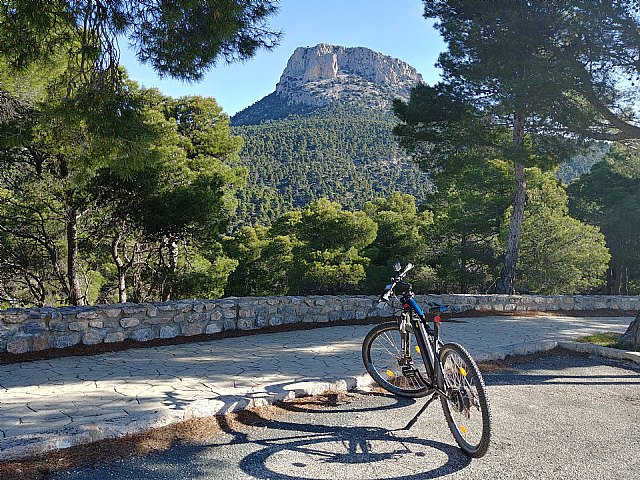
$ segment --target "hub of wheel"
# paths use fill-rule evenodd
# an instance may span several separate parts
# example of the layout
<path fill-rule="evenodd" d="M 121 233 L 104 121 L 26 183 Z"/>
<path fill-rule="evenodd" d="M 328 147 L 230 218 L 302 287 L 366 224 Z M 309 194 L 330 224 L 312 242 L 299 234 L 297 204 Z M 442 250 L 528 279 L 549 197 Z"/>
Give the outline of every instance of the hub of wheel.
<path fill-rule="evenodd" d="M 451 393 L 452 402 L 456 409 L 459 413 L 463 413 L 464 411 L 468 411 L 471 405 L 470 397 L 465 390 L 458 390 Z"/>

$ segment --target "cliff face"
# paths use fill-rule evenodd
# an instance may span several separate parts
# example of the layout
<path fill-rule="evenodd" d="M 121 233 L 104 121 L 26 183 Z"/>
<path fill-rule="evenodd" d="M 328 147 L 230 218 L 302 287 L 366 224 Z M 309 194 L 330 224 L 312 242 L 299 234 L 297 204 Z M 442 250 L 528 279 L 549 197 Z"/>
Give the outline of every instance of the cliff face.
<path fill-rule="evenodd" d="M 318 106 L 337 101 L 352 102 L 356 100 L 354 96 L 359 94 L 369 100 L 375 100 L 373 107 L 387 105 L 394 96 L 408 97 L 411 88 L 423 78 L 414 68 L 402 61 L 361 47 L 353 48 L 321 44 L 311 48 L 301 46 L 292 54 L 276 88 L 276 94 L 285 99 L 289 103 L 299 103 Z"/>
<path fill-rule="evenodd" d="M 421 81 L 422 77 L 413 67 L 402 61 L 362 47 L 350 48 L 325 44 L 320 44 L 314 47 L 301 47 L 296 49 L 287 64 L 274 93 L 234 116 L 234 124 L 258 123 L 268 119 L 281 118 L 288 112 L 295 113 L 304 113 L 310 109 L 332 105 L 373 109 L 378 111 L 390 110 L 392 99 L 396 97 L 408 98 L 411 88 Z M 269 118 L 269 111 L 275 116 Z"/>

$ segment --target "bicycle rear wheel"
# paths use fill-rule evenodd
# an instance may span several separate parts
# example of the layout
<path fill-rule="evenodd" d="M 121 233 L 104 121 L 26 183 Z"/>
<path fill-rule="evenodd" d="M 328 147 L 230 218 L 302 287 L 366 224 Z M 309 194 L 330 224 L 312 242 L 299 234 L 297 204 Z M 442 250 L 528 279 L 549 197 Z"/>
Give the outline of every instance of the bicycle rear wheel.
<path fill-rule="evenodd" d="M 363 361 L 367 371 L 371 376 L 382 388 L 396 395 L 415 398 L 425 396 L 429 391 L 427 384 L 428 373 L 419 351 L 413 332 L 401 332 L 397 322 L 389 322 L 375 326 L 367 335 L 364 340 L 362 350 Z"/>
<path fill-rule="evenodd" d="M 446 343 L 440 351 L 440 356 L 444 383 L 443 388 L 449 398 L 441 396 L 441 403 L 450 430 L 458 444 L 465 453 L 471 457 L 476 458 L 482 457 L 487 451 L 489 446 L 491 433 L 491 413 L 485 385 L 481 374 L 475 362 L 465 349 L 461 345 L 454 343 Z"/>

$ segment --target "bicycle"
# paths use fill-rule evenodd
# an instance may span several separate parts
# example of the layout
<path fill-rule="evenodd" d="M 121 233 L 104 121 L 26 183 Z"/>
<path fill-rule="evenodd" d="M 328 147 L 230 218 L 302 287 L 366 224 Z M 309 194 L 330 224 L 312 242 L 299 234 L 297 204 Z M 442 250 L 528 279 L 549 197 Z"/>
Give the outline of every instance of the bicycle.
<path fill-rule="evenodd" d="M 420 416 L 433 401 L 439 397 L 450 432 L 462 450 L 472 458 L 482 457 L 489 448 L 491 432 L 491 415 L 489 402 L 483 378 L 477 365 L 471 356 L 459 343 L 443 343 L 440 339 L 440 314 L 449 310 L 449 306 L 430 302 L 428 312 L 433 315 L 433 329 L 428 323 L 427 317 L 415 299 L 411 284 L 402 280 L 414 266 L 409 262 L 403 270 L 399 263 L 394 266 L 396 275 L 377 301 L 387 304 L 393 300 L 400 300 L 400 314 L 395 321 L 378 324 L 365 337 L 362 348 L 362 355 L 366 370 L 381 387 L 393 394 L 410 398 L 431 397 L 404 429 L 410 429 Z M 398 297 L 393 290 L 399 285 L 406 287 L 405 291 Z"/>

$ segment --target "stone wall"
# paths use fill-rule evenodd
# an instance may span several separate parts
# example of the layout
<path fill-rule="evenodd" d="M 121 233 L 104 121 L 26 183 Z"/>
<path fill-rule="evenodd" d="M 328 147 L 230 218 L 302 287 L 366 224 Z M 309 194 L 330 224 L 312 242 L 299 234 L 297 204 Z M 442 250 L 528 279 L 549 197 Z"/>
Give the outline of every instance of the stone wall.
<path fill-rule="evenodd" d="M 121 342 L 125 340 L 142 341 L 218 333 L 225 331 L 258 329 L 270 326 L 301 323 L 321 323 L 390 316 L 392 311 L 378 308 L 375 296 L 309 296 L 305 297 L 257 297 L 168 302 L 148 304 L 121 304 L 80 307 L 25 309 L 12 309 L 0 311 L 0 353 L 16 354 L 84 345 Z M 454 312 L 473 310 L 490 312 L 598 310 L 603 309 L 630 311 L 640 310 L 640 297 L 621 296 L 525 296 L 485 295 L 427 295 L 416 297 L 420 305 L 431 301 L 450 304 Z"/>

